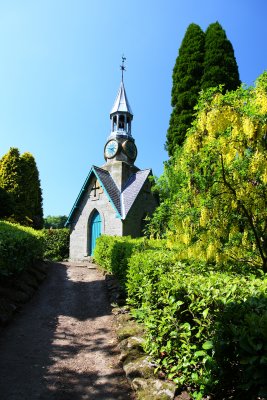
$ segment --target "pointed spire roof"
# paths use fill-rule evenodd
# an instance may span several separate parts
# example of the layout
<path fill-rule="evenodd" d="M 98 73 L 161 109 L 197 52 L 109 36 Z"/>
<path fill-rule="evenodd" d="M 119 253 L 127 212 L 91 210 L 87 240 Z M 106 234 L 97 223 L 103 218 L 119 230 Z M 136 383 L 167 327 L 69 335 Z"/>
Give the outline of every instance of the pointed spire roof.
<path fill-rule="evenodd" d="M 133 115 L 126 93 L 123 81 L 122 79 L 117 96 L 111 111 L 110 114 L 113 114 L 119 112 L 126 112 L 132 115 Z"/>

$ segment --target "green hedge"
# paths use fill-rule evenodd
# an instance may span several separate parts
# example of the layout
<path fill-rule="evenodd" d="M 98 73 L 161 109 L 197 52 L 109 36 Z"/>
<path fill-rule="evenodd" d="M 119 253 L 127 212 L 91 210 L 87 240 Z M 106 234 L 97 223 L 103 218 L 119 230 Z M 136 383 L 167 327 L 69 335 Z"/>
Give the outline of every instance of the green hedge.
<path fill-rule="evenodd" d="M 70 233 L 69 229 L 66 228 L 62 229 L 43 229 L 42 232 L 44 236 L 44 258 L 50 260 L 56 261 L 60 261 L 69 257 L 69 239 Z"/>
<path fill-rule="evenodd" d="M 17 224 L 13 224 L 8 222 L 0 221 L 0 276 L 14 275 L 31 266 L 38 260 L 43 259 L 43 236 L 41 232 L 28 227 L 24 227 Z"/>
<path fill-rule="evenodd" d="M 142 239 L 131 239 L 128 237 L 122 237 L 101 235 L 97 240 L 97 244 L 94 253 L 94 260 L 102 267 L 107 271 L 115 275 L 120 281 L 123 285 L 125 282 L 127 273 L 128 265 L 128 261 L 134 250 L 135 249 L 142 248 L 144 240 Z"/>
<path fill-rule="evenodd" d="M 216 398 L 224 398 L 234 391 L 242 394 L 242 399 L 254 398 L 267 395 L 267 387 L 266 383 L 267 367 L 267 278 L 239 273 L 211 270 L 204 265 L 189 266 L 177 261 L 175 253 L 162 250 L 160 251 L 146 251 L 141 254 L 135 253 L 129 261 L 127 288 L 129 304 L 133 307 L 133 314 L 146 324 L 147 330 L 146 351 L 154 355 L 160 368 L 166 372 L 168 378 L 174 380 L 179 387 L 188 386 L 192 388 L 193 398 L 202 399 L 204 395 L 216 391 Z"/>
<path fill-rule="evenodd" d="M 151 241 L 143 239 L 101 237 L 97 242 L 95 254 L 96 261 L 103 267 L 118 276 L 125 284 L 128 295 L 128 303 L 131 307 L 133 315 L 145 324 L 147 333 L 145 350 L 156 358 L 159 369 L 163 370 L 168 378 L 174 380 L 180 388 L 190 387 L 194 399 L 201 399 L 208 394 L 212 394 L 216 399 L 231 398 L 253 399 L 267 397 L 266 377 L 267 373 L 267 278 L 259 272 L 255 276 L 250 269 L 222 270 L 215 266 L 213 270 L 205 264 L 187 265 L 179 261 L 175 252 L 168 249 L 164 241 Z"/>
<path fill-rule="evenodd" d="M 162 242 L 155 240 L 148 240 L 145 238 L 131 239 L 131 237 L 124 237 L 101 235 L 97 240 L 96 247 L 94 253 L 94 259 L 98 265 L 99 265 L 107 271 L 115 275 L 119 280 L 122 285 L 124 285 L 127 279 L 128 263 L 133 253 L 137 252 L 141 252 L 147 249 L 152 248 L 157 248 L 162 245 Z"/>

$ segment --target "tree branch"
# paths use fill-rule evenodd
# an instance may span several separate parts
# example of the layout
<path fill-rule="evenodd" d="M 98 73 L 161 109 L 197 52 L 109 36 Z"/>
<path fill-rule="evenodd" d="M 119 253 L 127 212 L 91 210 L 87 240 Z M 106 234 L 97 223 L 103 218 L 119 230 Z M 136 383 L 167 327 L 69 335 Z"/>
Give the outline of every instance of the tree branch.
<path fill-rule="evenodd" d="M 262 248 L 260 239 L 257 232 L 256 228 L 253 222 L 253 218 L 248 211 L 245 206 L 243 202 L 243 201 L 237 199 L 236 191 L 235 190 L 230 184 L 227 180 L 226 177 L 223 159 L 222 154 L 220 154 L 223 181 L 226 186 L 231 191 L 238 203 L 242 209 L 248 221 L 248 222 L 252 229 L 261 258 L 262 258 L 264 269 L 266 268 L 266 260 L 267 260 L 265 256 Z"/>

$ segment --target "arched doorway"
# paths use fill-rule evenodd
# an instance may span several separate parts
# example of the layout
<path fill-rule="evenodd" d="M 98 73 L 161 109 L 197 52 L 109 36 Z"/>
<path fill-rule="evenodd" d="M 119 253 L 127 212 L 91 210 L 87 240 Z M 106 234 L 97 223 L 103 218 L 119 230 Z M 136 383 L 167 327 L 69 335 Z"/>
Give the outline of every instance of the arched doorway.
<path fill-rule="evenodd" d="M 101 218 L 99 212 L 96 210 L 95 210 L 92 215 L 91 220 L 90 218 L 89 235 L 89 255 L 93 255 L 96 244 L 96 240 L 101 234 Z"/>

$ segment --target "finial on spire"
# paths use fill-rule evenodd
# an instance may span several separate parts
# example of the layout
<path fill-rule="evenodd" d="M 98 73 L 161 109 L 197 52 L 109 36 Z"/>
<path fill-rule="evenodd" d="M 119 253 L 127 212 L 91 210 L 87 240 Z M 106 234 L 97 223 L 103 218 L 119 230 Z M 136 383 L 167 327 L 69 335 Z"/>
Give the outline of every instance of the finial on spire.
<path fill-rule="evenodd" d="M 124 64 L 124 63 L 126 59 L 126 58 L 123 53 L 122 58 L 122 65 L 120 65 L 120 68 L 122 72 L 122 83 L 123 81 L 123 73 L 126 69 L 125 65 Z"/>

